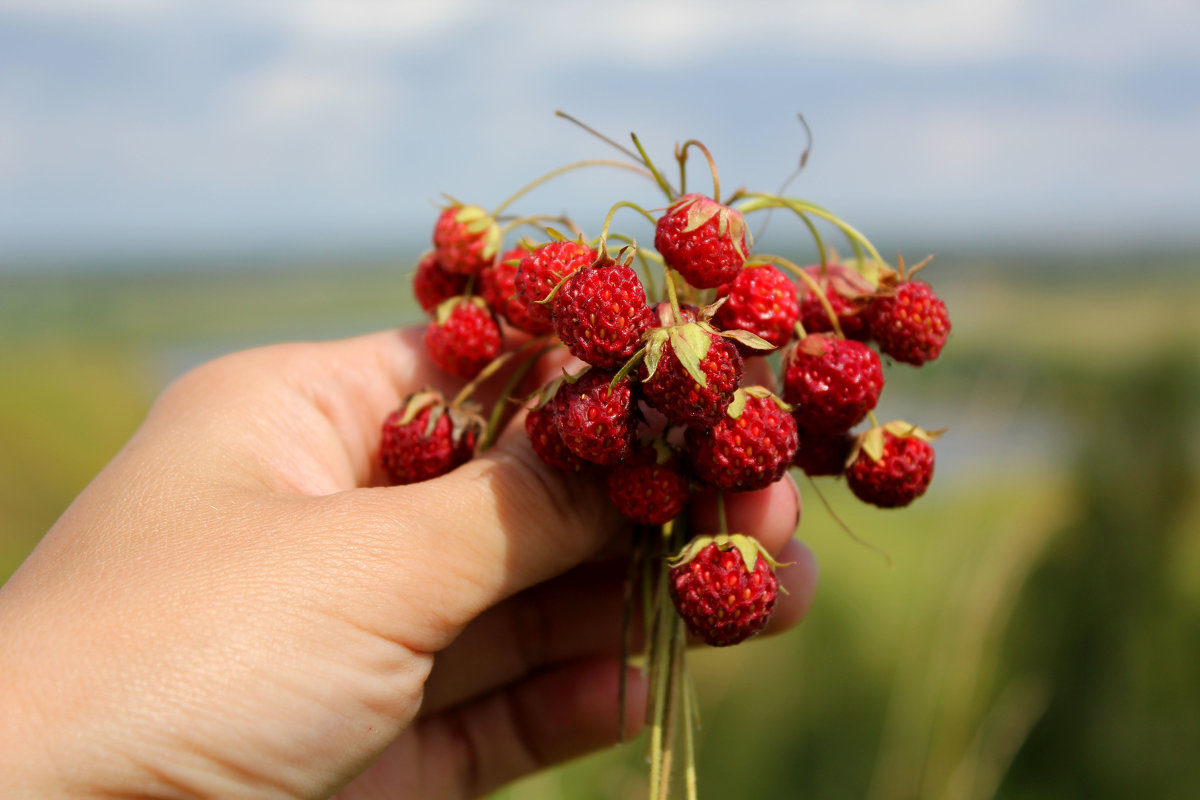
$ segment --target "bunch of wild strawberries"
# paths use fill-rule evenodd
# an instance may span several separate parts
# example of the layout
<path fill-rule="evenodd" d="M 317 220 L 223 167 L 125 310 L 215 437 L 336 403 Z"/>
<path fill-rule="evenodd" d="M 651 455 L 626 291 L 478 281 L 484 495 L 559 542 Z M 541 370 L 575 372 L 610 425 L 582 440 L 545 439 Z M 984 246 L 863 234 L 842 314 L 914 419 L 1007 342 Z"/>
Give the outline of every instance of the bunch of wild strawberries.
<path fill-rule="evenodd" d="M 415 269 L 413 292 L 430 317 L 424 340 L 437 367 L 470 383 L 453 401 L 427 390 L 410 397 L 384 422 L 381 462 L 395 484 L 435 478 L 467 460 L 495 435 L 468 396 L 508 358 L 536 359 L 549 347 L 563 347 L 583 365 L 548 384 L 528 401 L 525 429 L 538 456 L 557 469 L 594 475 L 621 513 L 657 534 L 643 553 L 661 559 L 663 584 L 690 632 L 712 645 L 734 645 L 764 628 L 778 592 L 773 561 L 749 532 L 683 531 L 682 513 L 698 487 L 733 493 L 763 489 L 794 467 L 811 476 L 843 476 L 857 498 L 880 507 L 904 507 L 925 492 L 933 473 L 935 435 L 907 422 L 878 423 L 873 414 L 884 384 L 882 357 L 917 367 L 938 357 L 951 327 L 944 303 L 912 270 L 888 268 L 862 234 L 818 206 L 792 198 L 740 191 L 722 201 L 714 162 L 704 146 L 694 141 L 676 149 L 682 188 L 689 147 L 702 150 L 713 173 L 713 196 L 676 190 L 638 147 L 631 166 L 653 180 L 667 197 L 663 208 L 649 211 L 627 201 L 614 204 L 596 238 L 589 239 L 565 217 L 571 236 L 543 226 L 548 217 L 506 218 L 498 212 L 452 201 L 435 222 L 432 248 Z M 802 267 L 783 257 L 755 252 L 746 217 L 772 209 L 797 214 L 814 236 L 820 262 Z M 625 207 L 654 232 L 652 251 L 611 230 L 615 212 Z M 817 224 L 836 226 L 848 239 L 856 257 L 841 261 L 821 240 Z M 505 338 L 520 339 L 519 348 L 506 350 Z M 506 244 L 523 227 L 535 232 Z"/>

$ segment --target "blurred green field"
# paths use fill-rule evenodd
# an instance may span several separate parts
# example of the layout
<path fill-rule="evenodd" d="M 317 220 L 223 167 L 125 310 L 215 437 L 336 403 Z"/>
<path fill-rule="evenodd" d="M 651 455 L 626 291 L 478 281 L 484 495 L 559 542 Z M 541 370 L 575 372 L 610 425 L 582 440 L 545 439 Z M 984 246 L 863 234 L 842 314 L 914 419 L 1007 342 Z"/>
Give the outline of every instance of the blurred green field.
<path fill-rule="evenodd" d="M 920 371 L 890 366 L 880 417 L 901 416 L 930 428 L 950 424 L 931 493 L 903 512 L 883 512 L 858 505 L 837 481 L 817 484 L 830 506 L 854 531 L 891 554 L 892 566 L 845 535 L 807 483 L 801 535 L 817 553 L 823 577 L 811 618 L 786 636 L 727 651 L 698 652 L 693 659 L 702 712 L 700 784 L 704 797 L 905 798 L 1192 798 L 1200 792 L 1200 526 L 1200 257 L 1155 273 L 1090 272 L 1085 262 L 1042 272 L 1015 258 L 934 263 L 927 274 L 949 302 L 955 330 L 942 361 Z M 275 341 L 347 335 L 417 320 L 407 281 L 411 260 L 394 263 L 310 264 L 244 271 L 230 269 L 0 277 L 0 580 L 7 577 L 80 489 L 126 441 L 165 382 L 195 363 L 233 349 Z M 497 793 L 506 800 L 644 797 L 645 770 L 638 743 L 565 766 Z"/>

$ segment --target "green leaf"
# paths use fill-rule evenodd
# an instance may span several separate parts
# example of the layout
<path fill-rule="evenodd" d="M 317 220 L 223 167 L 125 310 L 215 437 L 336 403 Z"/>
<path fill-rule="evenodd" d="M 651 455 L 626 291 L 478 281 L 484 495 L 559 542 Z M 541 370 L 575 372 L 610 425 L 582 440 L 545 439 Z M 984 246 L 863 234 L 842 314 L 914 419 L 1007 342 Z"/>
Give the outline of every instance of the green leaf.
<path fill-rule="evenodd" d="M 659 328 L 653 330 L 647 337 L 645 348 L 645 362 L 647 370 L 646 380 L 652 378 L 656 372 L 668 340 L 669 334 L 666 329 Z"/>
<path fill-rule="evenodd" d="M 701 368 L 701 364 L 707 356 L 712 342 L 710 335 L 694 322 L 670 328 L 670 341 L 676 356 L 684 368 L 700 387 L 707 387 L 707 377 Z"/>
<path fill-rule="evenodd" d="M 734 340 L 750 348 L 760 350 L 773 350 L 776 346 L 753 333 L 745 330 L 737 329 L 720 332 L 722 337 Z"/>
<path fill-rule="evenodd" d="M 444 402 L 442 395 L 438 391 L 427 389 L 416 393 L 407 398 L 403 405 L 403 410 L 398 424 L 405 425 L 413 421 L 418 414 L 425 408 L 435 403 Z"/>
<path fill-rule="evenodd" d="M 749 394 L 744 390 L 740 388 L 735 391 L 734 396 L 726 411 L 727 416 L 733 419 L 737 419 L 742 415 L 749 398 Z"/>
<path fill-rule="evenodd" d="M 861 446 L 861 450 L 866 453 L 871 460 L 877 462 L 881 460 L 883 456 L 885 441 L 883 427 L 876 427 L 871 429 L 862 435 Z"/>

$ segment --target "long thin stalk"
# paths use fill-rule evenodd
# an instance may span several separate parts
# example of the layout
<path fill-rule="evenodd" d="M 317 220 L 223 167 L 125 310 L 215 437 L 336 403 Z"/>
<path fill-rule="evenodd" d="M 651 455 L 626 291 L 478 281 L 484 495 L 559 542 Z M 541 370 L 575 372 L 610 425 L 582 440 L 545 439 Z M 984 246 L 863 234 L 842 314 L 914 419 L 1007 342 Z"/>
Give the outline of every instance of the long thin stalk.
<path fill-rule="evenodd" d="M 629 170 L 646 177 L 653 177 L 652 172 L 644 168 L 621 161 L 606 159 L 590 159 L 569 164 L 551 171 L 520 188 L 506 199 L 490 213 L 493 218 L 499 215 L 503 210 L 529 192 L 552 179 L 579 168 L 594 166 L 609 166 Z"/>

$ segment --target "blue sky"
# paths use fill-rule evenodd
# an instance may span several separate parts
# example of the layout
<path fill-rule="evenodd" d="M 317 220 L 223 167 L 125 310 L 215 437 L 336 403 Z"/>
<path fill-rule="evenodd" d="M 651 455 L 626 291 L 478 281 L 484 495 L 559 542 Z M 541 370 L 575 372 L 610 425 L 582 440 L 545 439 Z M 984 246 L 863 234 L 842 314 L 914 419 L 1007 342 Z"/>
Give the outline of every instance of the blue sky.
<path fill-rule="evenodd" d="M 1185 0 L 1123 2 L 1056 0 L 868 0 L 604 3 L 346 0 L 0 0 L 0 262 L 73 255 L 160 253 L 224 254 L 280 248 L 311 253 L 399 245 L 425 237 L 442 191 L 490 207 L 528 179 L 568 161 L 616 154 L 552 114 L 562 107 L 623 142 L 631 130 L 665 163 L 675 142 L 696 137 L 711 147 L 726 185 L 773 191 L 795 165 L 803 139 L 794 115 L 803 111 L 816 137 L 808 168 L 789 192 L 828 206 L 877 238 L 933 242 L 1113 244 L 1200 243 L 1200 4 Z M 571 212 L 590 233 L 617 199 L 658 202 L 638 179 L 594 170 L 535 192 L 522 209 Z M 692 186 L 707 186 L 698 163 Z"/>

